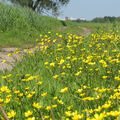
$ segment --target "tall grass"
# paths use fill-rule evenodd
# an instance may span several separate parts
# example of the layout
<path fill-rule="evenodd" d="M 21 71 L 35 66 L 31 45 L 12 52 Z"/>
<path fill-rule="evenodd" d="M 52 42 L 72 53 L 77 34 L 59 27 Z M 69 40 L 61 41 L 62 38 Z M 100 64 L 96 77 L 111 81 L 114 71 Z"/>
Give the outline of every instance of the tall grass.
<path fill-rule="evenodd" d="M 0 4 L 0 27 L 1 25 L 0 29 L 3 31 L 14 29 L 14 30 L 16 29 L 20 29 L 18 30 L 23 29 L 21 30 L 26 29 L 28 29 L 33 28 L 40 31 L 40 32 L 47 30 L 51 30 L 51 29 L 56 27 L 57 24 L 58 27 L 61 26 L 61 22 L 56 20 L 56 19 L 49 17 L 40 15 L 35 13 L 35 12 L 28 8 L 24 8 L 17 6 L 3 5 L 1 2 Z"/>
<path fill-rule="evenodd" d="M 40 33 L 44 33 L 48 31 L 54 30 L 57 27 L 63 26 L 62 25 L 61 21 L 55 19 L 51 17 L 45 16 L 39 15 L 41 14 L 36 14 L 35 12 L 28 8 L 25 8 L 17 6 L 3 5 L 5 4 L 0 3 L 0 46 L 15 46 L 22 47 L 23 44 L 33 44 L 34 40 L 34 39 L 38 37 Z"/>

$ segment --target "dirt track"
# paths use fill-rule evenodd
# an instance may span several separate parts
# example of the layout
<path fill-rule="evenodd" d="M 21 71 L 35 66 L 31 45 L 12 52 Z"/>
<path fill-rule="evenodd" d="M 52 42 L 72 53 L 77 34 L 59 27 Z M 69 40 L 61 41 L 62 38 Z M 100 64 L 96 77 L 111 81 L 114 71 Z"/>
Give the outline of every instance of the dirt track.
<path fill-rule="evenodd" d="M 10 53 L 12 53 L 17 49 L 15 48 L 1 48 L 0 51 L 0 71 L 11 70 L 15 62 L 15 58 L 19 57 L 18 56 L 17 54 L 15 55 L 16 54 L 12 55 L 12 57 L 8 57 L 9 52 Z M 4 62 L 3 64 L 3 60 L 6 60 L 5 64 Z"/>

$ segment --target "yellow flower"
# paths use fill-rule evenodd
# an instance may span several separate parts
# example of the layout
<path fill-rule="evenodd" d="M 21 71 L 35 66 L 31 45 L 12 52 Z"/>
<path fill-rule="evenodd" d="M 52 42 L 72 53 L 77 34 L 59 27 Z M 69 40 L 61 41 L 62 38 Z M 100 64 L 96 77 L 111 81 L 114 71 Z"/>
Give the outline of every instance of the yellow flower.
<path fill-rule="evenodd" d="M 9 83 L 13 81 L 14 80 L 8 80 Z"/>
<path fill-rule="evenodd" d="M 29 117 L 31 118 L 27 118 L 26 120 L 35 120 L 35 117 Z"/>
<path fill-rule="evenodd" d="M 10 74 L 6 76 L 10 77 L 13 76 L 11 75 L 13 74 Z"/>
<path fill-rule="evenodd" d="M 53 78 L 55 79 L 59 77 L 59 75 L 54 75 Z"/>
<path fill-rule="evenodd" d="M 85 94 L 86 93 L 82 93 L 81 95 L 80 93 L 80 96 L 84 96 Z"/>
<path fill-rule="evenodd" d="M 84 101 L 88 100 L 89 101 L 93 101 L 95 99 L 92 97 L 86 97 L 81 99 Z"/>
<path fill-rule="evenodd" d="M 67 59 L 68 60 L 72 57 L 68 56 Z"/>
<path fill-rule="evenodd" d="M 70 110 L 71 110 L 73 106 L 68 106 L 67 109 Z"/>
<path fill-rule="evenodd" d="M 16 94 L 21 93 L 19 92 L 21 91 L 17 90 L 13 92 Z"/>
<path fill-rule="evenodd" d="M 43 64 L 48 65 L 48 62 L 46 62 Z"/>
<path fill-rule="evenodd" d="M 68 87 L 64 87 L 66 88 L 60 90 L 61 93 L 64 93 L 68 91 Z"/>
<path fill-rule="evenodd" d="M 107 71 L 108 74 L 112 72 L 108 71 Z"/>
<path fill-rule="evenodd" d="M 34 107 L 38 109 L 41 109 L 42 107 L 43 106 L 38 104 L 40 103 L 35 103 L 34 101 L 33 106 Z"/>
<path fill-rule="evenodd" d="M 26 87 L 25 90 L 29 90 L 30 87 Z"/>
<path fill-rule="evenodd" d="M 0 103 L 4 102 L 2 101 L 4 100 L 0 98 Z"/>
<path fill-rule="evenodd" d="M 52 33 L 50 32 L 49 30 L 48 34 Z"/>
<path fill-rule="evenodd" d="M 60 65 L 64 63 L 65 61 L 66 60 L 62 59 L 61 58 L 60 63 L 57 64 L 61 64 Z"/>
<path fill-rule="evenodd" d="M 44 119 L 46 119 L 50 118 L 49 114 L 48 116 L 44 116 Z"/>
<path fill-rule="evenodd" d="M 83 71 L 78 71 L 80 72 L 75 73 L 75 76 L 79 76 L 82 72 Z"/>
<path fill-rule="evenodd" d="M 38 76 L 34 76 L 36 79 L 41 80 L 42 78 L 41 77 L 37 75 Z"/>
<path fill-rule="evenodd" d="M 53 105 L 50 107 L 55 108 L 57 107 L 57 105 Z"/>
<path fill-rule="evenodd" d="M 66 110 L 65 115 L 68 117 L 72 116 L 71 111 L 67 111 Z"/>
<path fill-rule="evenodd" d="M 116 117 L 120 115 L 120 111 L 111 111 L 107 113 L 108 116 L 112 116 Z"/>
<path fill-rule="evenodd" d="M 46 110 L 50 110 L 51 108 L 51 106 L 47 106 L 46 109 Z"/>
<path fill-rule="evenodd" d="M 53 97 L 53 100 L 57 100 L 57 97 Z"/>
<path fill-rule="evenodd" d="M 59 35 L 60 38 L 62 38 L 62 35 Z"/>
<path fill-rule="evenodd" d="M 76 111 L 72 113 L 72 120 L 79 120 L 83 118 L 83 114 L 80 115 L 77 111 L 76 109 Z"/>
<path fill-rule="evenodd" d="M 93 110 L 99 112 L 103 109 L 102 108 L 101 106 L 97 106 L 99 107 Z"/>
<path fill-rule="evenodd" d="M 1 89 L 2 92 L 5 92 L 10 93 L 10 91 L 7 86 L 2 86 Z"/>
<path fill-rule="evenodd" d="M 9 98 L 5 98 L 7 99 L 3 102 L 5 103 L 6 103 L 6 104 L 10 102 L 11 99 Z"/>
<path fill-rule="evenodd" d="M 61 75 L 65 75 L 65 72 L 62 72 Z"/>
<path fill-rule="evenodd" d="M 79 89 L 75 92 L 80 93 L 84 90 L 83 89 Z"/>
<path fill-rule="evenodd" d="M 34 79 L 34 76 L 30 76 L 27 80 L 29 81 Z"/>
<path fill-rule="evenodd" d="M 3 60 L 2 63 L 6 63 L 6 60 Z"/>
<path fill-rule="evenodd" d="M 103 120 L 104 116 L 105 118 L 105 113 L 101 113 L 99 114 L 95 114 L 93 120 Z"/>
<path fill-rule="evenodd" d="M 115 76 L 114 79 L 119 81 L 120 79 L 120 77 L 119 76 Z"/>
<path fill-rule="evenodd" d="M 47 96 L 47 92 L 44 93 L 40 95 L 44 97 Z"/>
<path fill-rule="evenodd" d="M 24 113 L 26 118 L 27 117 L 28 117 L 32 115 L 33 113 L 33 112 L 29 110 L 30 111 L 28 111 Z"/>
<path fill-rule="evenodd" d="M 103 79 L 105 79 L 109 76 L 102 76 Z"/>
<path fill-rule="evenodd" d="M 57 100 L 59 104 L 64 104 L 63 101 L 58 99 L 59 100 Z"/>
<path fill-rule="evenodd" d="M 26 76 L 30 76 L 30 74 L 26 74 L 25 76 L 28 77 Z"/>
<path fill-rule="evenodd" d="M 30 93 L 25 97 L 30 98 L 34 95 Z"/>
<path fill-rule="evenodd" d="M 38 39 L 34 40 L 37 42 L 38 42 Z"/>
<path fill-rule="evenodd" d="M 23 96 L 23 93 L 19 93 L 18 96 L 21 96 L 19 97 Z"/>
<path fill-rule="evenodd" d="M 2 79 L 6 79 L 8 77 L 6 76 L 2 76 Z"/>
<path fill-rule="evenodd" d="M 96 68 L 95 71 L 98 71 L 99 69 L 100 68 Z"/>
<path fill-rule="evenodd" d="M 17 113 L 13 110 L 11 110 L 11 111 L 7 113 L 9 119 L 10 118 L 14 118 L 16 114 Z"/>
<path fill-rule="evenodd" d="M 13 54 L 9 53 L 8 56 L 9 57 Z"/>
<path fill-rule="evenodd" d="M 111 105 L 111 101 L 108 101 L 108 103 L 104 103 L 106 104 L 102 105 L 102 108 L 106 108 L 106 109 L 110 107 Z"/>
<path fill-rule="evenodd" d="M 52 62 L 51 64 L 50 62 L 50 66 L 55 67 L 55 63 Z"/>
<path fill-rule="evenodd" d="M 40 85 L 44 82 L 40 81 L 36 84 Z"/>

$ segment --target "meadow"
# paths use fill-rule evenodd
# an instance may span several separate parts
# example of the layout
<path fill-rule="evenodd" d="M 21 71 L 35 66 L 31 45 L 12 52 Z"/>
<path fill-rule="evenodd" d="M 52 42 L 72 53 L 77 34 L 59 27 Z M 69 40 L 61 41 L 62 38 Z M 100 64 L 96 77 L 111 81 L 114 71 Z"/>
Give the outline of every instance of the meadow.
<path fill-rule="evenodd" d="M 62 29 L 62 25 L 56 27 L 50 30 L 48 29 L 42 32 L 39 32 L 39 36 L 37 35 L 35 39 L 31 39 L 31 45 L 33 40 L 33 46 L 35 46 L 35 51 L 31 51 L 30 49 L 25 50 L 27 51 L 24 55 L 22 61 L 18 62 L 18 63 L 11 71 L 1 72 L 0 93 L 0 104 L 4 110 L 9 120 L 75 120 L 120 120 L 120 37 L 119 30 L 111 24 L 95 24 L 89 23 L 81 24 L 66 22 L 68 28 L 61 31 L 58 27 Z M 76 26 L 86 27 L 91 29 L 91 34 L 82 37 L 82 29 Z M 9 56 L 10 58 L 12 54 L 18 54 L 22 49 L 18 49 Z M 4 115 L 0 111 L 0 120 L 5 120 Z M 11 46 L 10 42 L 7 44 L 4 42 L 1 46 L 7 45 Z M 26 44 L 24 40 L 24 43 L 20 42 L 21 45 L 15 44 L 14 45 L 21 47 L 22 43 Z M 61 22 L 53 18 L 56 22 Z M 17 41 L 22 38 L 18 37 Z M 6 33 L 6 29 L 2 34 Z"/>

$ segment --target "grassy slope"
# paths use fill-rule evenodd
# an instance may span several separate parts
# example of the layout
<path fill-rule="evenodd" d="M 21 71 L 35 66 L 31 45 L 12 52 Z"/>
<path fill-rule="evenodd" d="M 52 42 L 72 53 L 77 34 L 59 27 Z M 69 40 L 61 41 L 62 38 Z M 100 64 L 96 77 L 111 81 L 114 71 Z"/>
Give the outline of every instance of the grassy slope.
<path fill-rule="evenodd" d="M 22 47 L 23 44 L 34 44 L 34 40 L 38 37 L 40 33 L 45 33 L 46 31 L 50 31 L 56 28 L 57 27 L 62 27 L 62 23 L 59 21 L 51 17 L 44 16 L 40 15 L 38 15 L 28 8 L 23 8 L 15 6 L 4 5 L 0 3 L 0 45 L 1 47 L 8 46 L 15 46 Z"/>

